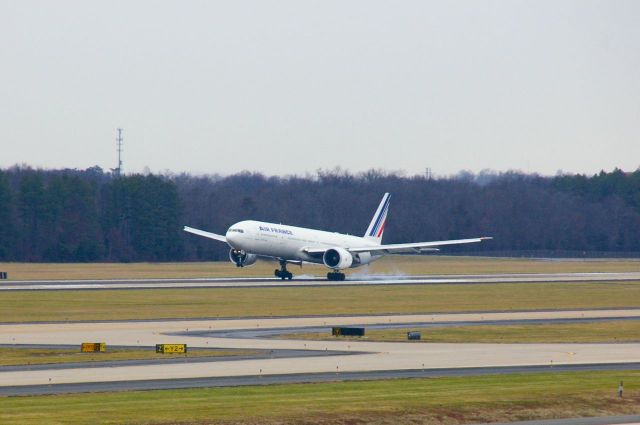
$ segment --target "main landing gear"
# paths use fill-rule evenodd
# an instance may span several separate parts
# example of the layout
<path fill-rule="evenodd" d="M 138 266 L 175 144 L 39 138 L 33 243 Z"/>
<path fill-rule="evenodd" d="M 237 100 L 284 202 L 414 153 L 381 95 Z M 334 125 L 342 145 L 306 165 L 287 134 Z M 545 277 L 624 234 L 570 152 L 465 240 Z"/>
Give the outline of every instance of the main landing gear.
<path fill-rule="evenodd" d="M 280 270 L 276 269 L 274 273 L 276 277 L 281 278 L 282 280 L 289 279 L 287 280 L 292 280 L 293 276 L 293 274 L 286 269 L 287 262 L 283 260 L 280 260 Z"/>
<path fill-rule="evenodd" d="M 344 281 L 345 279 L 345 274 L 337 271 L 333 272 L 331 272 L 327 273 L 327 279 L 330 281 Z"/>

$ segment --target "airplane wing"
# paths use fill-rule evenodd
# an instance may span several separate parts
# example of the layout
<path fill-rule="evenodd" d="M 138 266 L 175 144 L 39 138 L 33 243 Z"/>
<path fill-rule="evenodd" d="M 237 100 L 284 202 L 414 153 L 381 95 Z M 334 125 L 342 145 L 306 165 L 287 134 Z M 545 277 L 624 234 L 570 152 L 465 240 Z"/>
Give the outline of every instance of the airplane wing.
<path fill-rule="evenodd" d="M 385 244 L 367 247 L 348 248 L 348 251 L 355 253 L 360 252 L 369 252 L 373 253 L 378 252 L 390 253 L 413 252 L 430 251 L 437 247 L 451 245 L 474 243 L 492 239 L 491 237 L 480 237 L 482 238 L 477 238 L 453 240 L 413 243 L 395 244 Z"/>
<path fill-rule="evenodd" d="M 348 251 L 352 253 L 367 252 L 374 253 L 378 252 L 383 253 L 391 253 L 414 252 L 418 253 L 426 251 L 438 251 L 438 247 L 448 245 L 452 245 L 474 243 L 492 239 L 491 237 L 483 237 L 479 238 L 453 240 L 426 242 L 408 243 L 400 244 L 374 245 L 363 247 L 344 248 Z M 303 251 L 311 255 L 323 254 L 329 247 L 312 247 L 308 248 L 304 248 Z"/>
<path fill-rule="evenodd" d="M 212 239 L 217 240 L 222 242 L 226 242 L 226 237 L 222 235 L 216 234 L 193 228 L 186 226 L 184 226 L 184 231 L 201 236 Z"/>

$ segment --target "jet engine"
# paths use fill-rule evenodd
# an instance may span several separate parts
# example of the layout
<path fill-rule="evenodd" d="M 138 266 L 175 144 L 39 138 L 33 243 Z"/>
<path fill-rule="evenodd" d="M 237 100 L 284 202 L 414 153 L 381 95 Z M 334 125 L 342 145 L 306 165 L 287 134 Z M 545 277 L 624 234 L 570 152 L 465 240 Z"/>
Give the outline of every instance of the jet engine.
<path fill-rule="evenodd" d="M 230 261 L 236 265 L 237 267 L 241 267 L 253 265 L 257 260 L 257 255 L 248 253 L 242 250 L 231 249 L 229 252 L 229 257 Z"/>
<path fill-rule="evenodd" d="M 342 269 L 347 269 L 352 265 L 353 261 L 353 256 L 347 250 L 343 248 L 338 247 L 328 249 L 323 255 L 323 261 L 326 266 L 330 268 L 335 270 Z"/>

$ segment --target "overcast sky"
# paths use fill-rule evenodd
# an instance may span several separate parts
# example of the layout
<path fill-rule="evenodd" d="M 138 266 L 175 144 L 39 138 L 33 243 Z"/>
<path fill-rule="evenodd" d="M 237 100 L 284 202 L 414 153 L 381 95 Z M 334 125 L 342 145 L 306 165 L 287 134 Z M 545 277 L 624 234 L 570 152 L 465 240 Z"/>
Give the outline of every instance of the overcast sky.
<path fill-rule="evenodd" d="M 421 173 L 428 167 L 441 176 L 464 170 L 516 170 L 553 174 L 559 171 L 592 173 L 617 167 L 631 171 L 640 166 L 640 1 L 300 1 L 50 1 L 0 0 L 0 168 L 23 162 L 34 166 L 83 168 L 98 165 L 106 169 L 116 167 L 116 127 L 124 127 L 124 169 L 129 172 L 141 170 L 228 174 L 246 170 L 275 174 L 298 174 L 339 166 L 356 172 L 372 168 Z"/>

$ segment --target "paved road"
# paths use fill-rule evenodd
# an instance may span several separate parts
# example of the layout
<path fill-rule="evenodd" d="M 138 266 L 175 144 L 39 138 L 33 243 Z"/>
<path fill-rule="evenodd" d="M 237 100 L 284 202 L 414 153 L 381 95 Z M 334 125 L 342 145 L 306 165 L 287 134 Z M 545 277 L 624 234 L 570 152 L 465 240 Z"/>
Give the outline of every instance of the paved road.
<path fill-rule="evenodd" d="M 626 416 L 617 416 L 601 417 L 581 418 L 559 419 L 554 419 L 538 420 L 503 423 L 479 424 L 480 425 L 640 425 L 640 415 L 630 415 Z"/>
<path fill-rule="evenodd" d="M 376 275 L 370 276 L 352 275 L 342 282 L 327 281 L 323 278 L 305 276 L 297 277 L 292 281 L 284 281 L 274 278 L 214 278 L 168 279 L 80 280 L 65 280 L 7 281 L 0 283 L 0 291 L 85 290 L 130 289 L 220 288 L 254 288 L 289 287 L 346 286 L 377 285 L 417 285 L 440 284 L 488 284 L 511 283 L 568 282 L 585 282 L 640 281 L 640 272 L 626 272 L 622 273 L 568 273 L 468 275 L 391 276 L 387 275 Z"/>
<path fill-rule="evenodd" d="M 419 323 L 492 322 L 520 320 L 635 318 L 640 317 L 640 309 L 624 310 L 602 310 L 464 313 L 454 314 L 327 317 L 230 319 L 210 320 L 76 323 L 6 324 L 0 326 L 0 344 L 65 344 L 78 345 L 84 341 L 103 341 L 110 345 L 139 346 L 152 346 L 158 343 L 187 343 L 191 347 L 237 348 L 271 350 L 338 351 L 346 354 L 292 358 L 266 358 L 190 363 L 130 365 L 103 367 L 82 367 L 67 369 L 0 371 L 0 387 L 93 384 L 97 382 L 136 382 L 166 380 L 183 380 L 226 378 L 248 379 L 263 375 L 300 375 L 304 377 L 339 373 L 344 380 L 346 373 L 363 374 L 393 374 L 400 375 L 412 370 L 439 370 L 480 368 L 490 370 L 506 367 L 556 367 L 563 365 L 595 367 L 604 364 L 624 368 L 636 368 L 640 358 L 640 344 L 496 344 L 394 343 L 338 340 L 332 341 L 313 341 L 220 337 L 209 335 L 209 331 L 228 331 L 242 329 L 275 329 L 360 324 L 369 325 Z"/>

